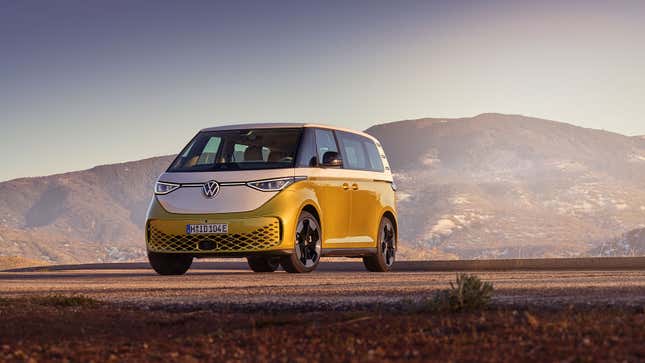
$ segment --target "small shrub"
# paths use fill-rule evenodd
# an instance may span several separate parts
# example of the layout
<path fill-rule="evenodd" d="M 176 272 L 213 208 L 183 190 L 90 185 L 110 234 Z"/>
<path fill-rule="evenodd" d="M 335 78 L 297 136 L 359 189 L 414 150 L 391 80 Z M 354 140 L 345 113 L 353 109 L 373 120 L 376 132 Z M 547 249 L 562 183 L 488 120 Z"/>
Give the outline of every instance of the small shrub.
<path fill-rule="evenodd" d="M 488 282 L 483 282 L 476 275 L 462 274 L 458 274 L 454 283 L 450 281 L 450 289 L 440 291 L 436 293 L 428 303 L 430 310 L 438 310 L 443 311 L 448 310 L 457 312 L 462 311 L 469 311 L 484 308 L 490 303 L 493 291 L 493 285 Z"/>

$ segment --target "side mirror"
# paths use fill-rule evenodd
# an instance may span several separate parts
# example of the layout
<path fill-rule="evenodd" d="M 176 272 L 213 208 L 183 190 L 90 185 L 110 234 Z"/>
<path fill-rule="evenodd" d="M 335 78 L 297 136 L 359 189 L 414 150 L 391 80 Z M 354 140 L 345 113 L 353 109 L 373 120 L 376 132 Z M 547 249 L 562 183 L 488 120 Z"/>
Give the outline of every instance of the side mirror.
<path fill-rule="evenodd" d="M 332 151 L 328 151 L 324 153 L 322 162 L 321 166 L 326 167 L 342 167 L 343 163 L 341 158 L 338 152 Z"/>

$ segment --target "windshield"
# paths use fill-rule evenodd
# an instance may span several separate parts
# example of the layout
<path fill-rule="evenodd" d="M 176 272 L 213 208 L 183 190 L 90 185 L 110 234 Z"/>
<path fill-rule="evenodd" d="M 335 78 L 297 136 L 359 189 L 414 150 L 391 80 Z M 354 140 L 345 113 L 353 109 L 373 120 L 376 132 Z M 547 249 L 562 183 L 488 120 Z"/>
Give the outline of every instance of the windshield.
<path fill-rule="evenodd" d="M 279 128 L 277 129 L 255 129 L 200 132 L 182 152 L 171 165 L 167 172 L 187 172 L 233 170 L 249 170 L 283 168 L 293 168 L 296 153 L 303 128 Z"/>

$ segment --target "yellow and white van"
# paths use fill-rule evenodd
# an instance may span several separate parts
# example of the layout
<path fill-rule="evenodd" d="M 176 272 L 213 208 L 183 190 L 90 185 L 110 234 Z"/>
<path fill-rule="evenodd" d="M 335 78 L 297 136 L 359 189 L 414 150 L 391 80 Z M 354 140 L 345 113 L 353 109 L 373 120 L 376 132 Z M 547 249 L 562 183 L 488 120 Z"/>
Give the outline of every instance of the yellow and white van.
<path fill-rule="evenodd" d="M 204 129 L 197 134 L 158 179 L 149 209 L 145 228 L 149 261 L 155 271 L 163 275 L 185 274 L 195 257 L 246 257 L 250 268 L 256 272 L 274 272 L 280 264 L 287 272 L 300 273 L 314 270 L 323 256 L 361 257 L 368 271 L 388 272 L 394 263 L 397 246 L 397 215 L 395 205 L 395 186 L 387 159 L 379 142 L 373 137 L 361 132 L 310 124 L 247 124 Z"/>

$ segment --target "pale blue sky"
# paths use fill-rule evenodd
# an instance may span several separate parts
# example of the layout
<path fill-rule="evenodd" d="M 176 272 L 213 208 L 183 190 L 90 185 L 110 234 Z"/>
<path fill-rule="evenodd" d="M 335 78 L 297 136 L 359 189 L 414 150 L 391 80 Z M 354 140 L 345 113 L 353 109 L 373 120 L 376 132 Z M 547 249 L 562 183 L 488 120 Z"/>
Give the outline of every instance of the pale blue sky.
<path fill-rule="evenodd" d="M 3 159 L 0 180 L 82 169 L 96 165 L 175 153 L 201 128 L 226 123 L 274 121 L 285 122 L 320 122 L 361 129 L 383 122 L 422 117 L 462 117 L 487 112 L 516 113 L 570 122 L 585 127 L 600 128 L 632 135 L 645 133 L 645 47 L 641 46 L 645 32 L 645 2 L 641 1 L 376 1 L 252 1 L 230 2 L 202 1 L 0 1 L 0 153 Z"/>

